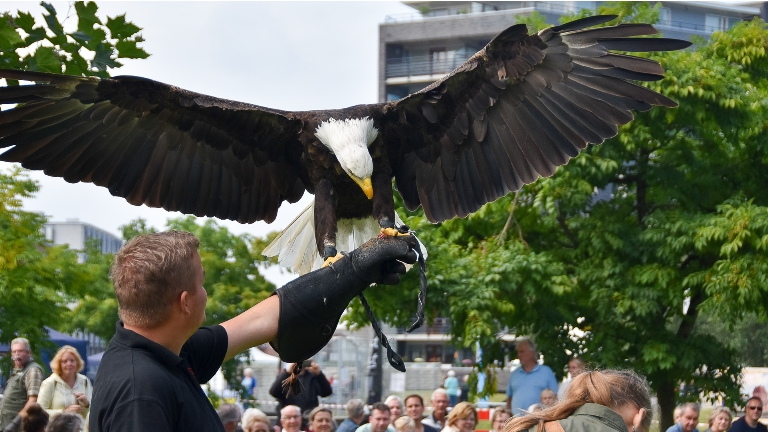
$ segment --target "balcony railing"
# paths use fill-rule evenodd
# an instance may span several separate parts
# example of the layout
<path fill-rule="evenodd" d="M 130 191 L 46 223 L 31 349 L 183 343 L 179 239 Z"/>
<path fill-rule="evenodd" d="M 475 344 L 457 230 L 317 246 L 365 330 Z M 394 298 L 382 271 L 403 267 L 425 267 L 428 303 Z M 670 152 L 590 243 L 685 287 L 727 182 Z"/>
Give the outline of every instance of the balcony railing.
<path fill-rule="evenodd" d="M 502 9 L 494 11 L 484 11 L 470 12 L 454 9 L 437 9 L 431 10 L 425 13 L 415 13 L 387 15 L 385 18 L 385 23 L 399 23 L 428 20 L 434 18 L 463 15 L 473 15 L 502 12 L 513 10 L 518 10 L 523 13 L 525 9 L 533 10 L 561 15 L 578 12 L 583 8 L 579 6 L 572 6 L 546 2 L 519 2 L 515 7 L 507 9 Z M 656 25 L 678 29 L 685 31 L 693 31 L 705 33 L 711 33 L 717 31 L 724 31 L 728 29 L 721 26 L 710 26 L 703 24 L 669 20 L 660 20 Z M 741 19 L 735 17 L 730 18 Z"/>
<path fill-rule="evenodd" d="M 450 72 L 470 58 L 471 54 L 457 54 L 451 59 L 445 59 L 435 60 L 428 56 L 412 56 L 401 58 L 391 58 L 386 60 L 386 78 L 422 75 L 445 74 Z"/>
<path fill-rule="evenodd" d="M 677 29 L 684 31 L 694 31 L 706 33 L 712 33 L 718 31 L 725 31 L 729 29 L 722 26 L 708 26 L 704 24 L 697 24 L 685 22 L 668 20 L 661 20 L 655 25 L 661 27 L 665 27 Z"/>
<path fill-rule="evenodd" d="M 517 2 L 515 6 L 504 9 L 479 11 L 474 12 L 470 11 L 453 8 L 442 8 L 432 9 L 424 13 L 393 14 L 385 16 L 385 23 L 397 23 L 419 21 L 427 19 L 461 15 L 475 15 L 487 13 L 494 13 L 512 10 L 519 10 L 522 14 L 524 9 L 533 9 L 542 12 L 556 13 L 558 14 L 575 13 L 581 10 L 583 7 L 557 4 L 546 2 L 534 2 Z"/>
<path fill-rule="evenodd" d="M 411 334 L 449 334 L 451 329 L 450 320 L 447 318 L 436 318 L 432 324 L 433 325 L 425 325 L 413 331 Z M 406 334 L 406 328 L 397 328 L 397 334 Z"/>

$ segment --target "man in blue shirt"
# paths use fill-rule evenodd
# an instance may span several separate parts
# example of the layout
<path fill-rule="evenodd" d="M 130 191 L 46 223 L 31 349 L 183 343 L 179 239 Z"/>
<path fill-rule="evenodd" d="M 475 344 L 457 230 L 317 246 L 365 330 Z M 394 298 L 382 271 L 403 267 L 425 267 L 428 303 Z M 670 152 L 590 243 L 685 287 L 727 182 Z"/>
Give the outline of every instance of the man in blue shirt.
<path fill-rule="evenodd" d="M 558 384 L 553 372 L 548 366 L 537 364 L 538 355 L 534 342 L 527 338 L 523 338 L 518 341 L 516 348 L 521 366 L 512 372 L 508 384 L 506 406 L 515 416 L 519 415 L 532 405 L 539 402 L 541 392 L 545 389 L 557 390 Z"/>
<path fill-rule="evenodd" d="M 681 414 L 677 423 L 667 429 L 667 432 L 698 432 L 697 428 L 700 411 L 700 407 L 699 404 L 693 402 L 689 402 L 681 405 Z"/>

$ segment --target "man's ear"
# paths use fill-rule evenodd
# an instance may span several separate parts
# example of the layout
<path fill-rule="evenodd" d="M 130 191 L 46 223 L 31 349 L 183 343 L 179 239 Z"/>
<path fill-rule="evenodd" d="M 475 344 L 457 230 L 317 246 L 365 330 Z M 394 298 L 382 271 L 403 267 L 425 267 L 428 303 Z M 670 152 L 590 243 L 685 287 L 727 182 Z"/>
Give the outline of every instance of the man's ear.
<path fill-rule="evenodd" d="M 186 314 L 190 314 L 191 312 L 191 308 L 189 304 L 189 299 L 190 295 L 188 291 L 183 291 L 179 297 L 178 299 L 178 303 L 181 311 L 185 313 Z"/>

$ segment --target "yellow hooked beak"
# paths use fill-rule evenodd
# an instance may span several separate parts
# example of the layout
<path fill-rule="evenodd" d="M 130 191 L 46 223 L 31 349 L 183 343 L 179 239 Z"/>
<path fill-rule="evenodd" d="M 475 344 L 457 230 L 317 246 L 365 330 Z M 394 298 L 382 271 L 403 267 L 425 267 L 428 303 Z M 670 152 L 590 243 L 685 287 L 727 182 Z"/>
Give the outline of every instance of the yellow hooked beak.
<path fill-rule="evenodd" d="M 373 198 L 373 190 L 372 183 L 370 177 L 366 178 L 362 180 L 356 177 L 351 175 L 350 177 L 354 180 L 363 191 L 366 196 L 369 200 Z"/>

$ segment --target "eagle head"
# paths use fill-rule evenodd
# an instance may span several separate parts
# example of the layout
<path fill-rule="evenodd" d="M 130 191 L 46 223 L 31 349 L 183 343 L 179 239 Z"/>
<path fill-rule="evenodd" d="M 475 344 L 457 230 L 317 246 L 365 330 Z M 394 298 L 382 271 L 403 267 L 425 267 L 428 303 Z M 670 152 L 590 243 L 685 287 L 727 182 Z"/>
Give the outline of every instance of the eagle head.
<path fill-rule="evenodd" d="M 373 168 L 373 162 L 367 147 L 376 139 L 378 132 L 372 119 L 367 118 L 338 120 L 332 118 L 323 122 L 317 127 L 315 135 L 335 156 L 344 171 L 358 184 L 369 199 L 373 198 L 373 190 L 371 179 Z"/>

